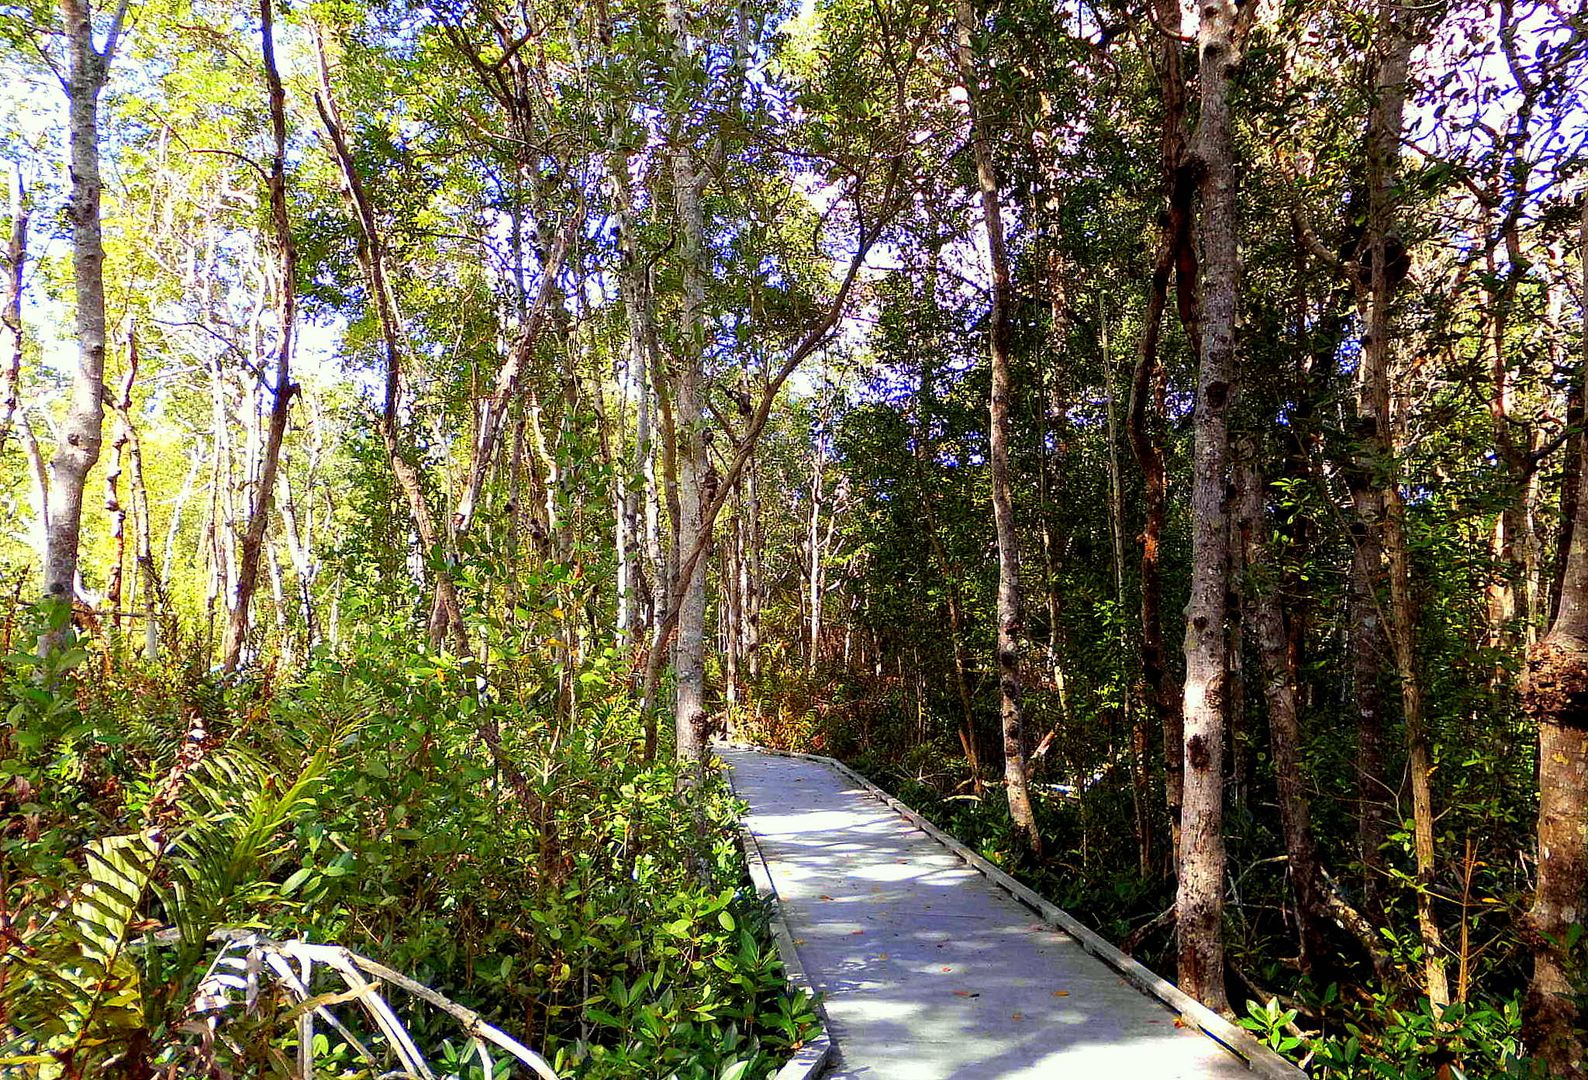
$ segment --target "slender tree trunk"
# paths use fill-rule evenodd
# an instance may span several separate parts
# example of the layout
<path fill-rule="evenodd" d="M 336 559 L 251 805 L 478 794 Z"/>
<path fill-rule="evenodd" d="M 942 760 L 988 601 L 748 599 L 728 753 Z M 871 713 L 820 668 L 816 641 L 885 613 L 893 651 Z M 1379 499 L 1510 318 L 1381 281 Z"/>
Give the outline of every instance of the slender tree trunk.
<path fill-rule="evenodd" d="M 48 466 L 27 412 L 23 411 L 19 425 L 23 447 L 28 460 L 29 486 L 32 510 L 31 543 L 42 567 L 47 555 L 49 510 L 48 493 Z"/>
<path fill-rule="evenodd" d="M 1538 729 L 1540 802 L 1537 829 L 1537 885 L 1528 921 L 1533 953 L 1533 971 L 1524 1005 L 1524 1035 L 1529 1048 L 1545 1062 L 1553 1076 L 1588 1077 L 1588 1040 L 1578 1006 L 1580 969 L 1565 946 L 1572 929 L 1588 920 L 1583 901 L 1588 891 L 1588 499 L 1581 496 L 1588 467 L 1578 454 L 1573 528 L 1554 618 L 1545 636 L 1530 650 L 1522 696 L 1523 707 Z M 1584 294 L 1588 298 L 1588 196 L 1584 196 L 1579 238 Z M 1588 339 L 1585 335 L 1580 379 L 1588 380 Z"/>
<path fill-rule="evenodd" d="M 939 252 L 934 248 L 930 251 L 923 293 L 931 322 L 928 338 L 918 356 L 919 367 L 913 418 L 914 459 L 920 500 L 925 516 L 926 534 L 935 562 L 935 571 L 944 584 L 943 593 L 947 608 L 954 683 L 962 721 L 958 735 L 975 789 L 981 791 L 982 770 L 974 708 L 969 679 L 969 666 L 964 647 L 965 631 L 958 572 L 948 559 L 936 510 L 936 490 L 927 470 L 931 460 L 932 419 L 935 378 L 937 307 L 937 272 Z"/>
<path fill-rule="evenodd" d="M 858 232 L 856 248 L 828 304 L 765 380 L 758 399 L 740 436 L 726 470 L 710 490 L 699 512 L 699 525 L 692 546 L 678 546 L 678 579 L 686 581 L 698 569 L 710 543 L 712 525 L 752 459 L 757 442 L 764 431 L 779 391 L 804 360 L 829 340 L 840 323 L 866 257 L 899 204 L 900 172 L 897 163 L 890 167 L 880 202 L 882 212 Z M 665 644 L 680 625 L 684 606 L 682 598 L 670 602 L 666 614 L 657 621 L 645 665 L 641 695 L 642 710 L 648 714 L 659 682 Z M 654 737 L 647 731 L 647 748 L 654 749 Z M 665 407 L 660 411 L 665 425 L 668 419 Z"/>
<path fill-rule="evenodd" d="M 128 512 L 121 498 L 120 484 L 130 439 L 126 423 L 119 423 L 113 440 L 111 462 L 105 473 L 105 508 L 110 520 L 113 560 L 106 586 L 105 601 L 113 641 L 119 649 L 123 615 L 124 575 L 127 543 L 126 532 Z M 128 365 L 119 393 L 111 407 L 121 416 L 130 416 L 132 389 L 136 379 L 138 359 L 133 335 L 129 334 Z"/>
<path fill-rule="evenodd" d="M 1385 773 L 1384 751 L 1385 735 L 1383 668 L 1388 649 L 1383 629 L 1377 583 L 1381 575 L 1382 553 L 1374 527 L 1361 524 L 1382 519 L 1382 501 L 1370 482 L 1370 471 L 1353 467 L 1350 483 L 1357 521 L 1352 524 L 1353 546 L 1349 578 L 1350 643 L 1357 730 L 1356 781 L 1358 853 L 1364 872 L 1363 888 L 1369 909 L 1377 908 L 1385 874 L 1383 848 L 1388 836 L 1385 808 L 1392 791 Z"/>
<path fill-rule="evenodd" d="M 1277 571 L 1270 552 L 1271 532 L 1264 503 L 1264 484 L 1258 469 L 1256 440 L 1244 439 L 1235 466 L 1238 513 L 1247 566 L 1245 578 L 1248 606 L 1262 666 L 1263 689 L 1268 710 L 1269 740 L 1290 877 L 1295 894 L 1301 969 L 1309 972 L 1327 953 L 1326 926 L 1315 845 L 1310 824 L 1310 808 L 1303 782 L 1296 674 L 1289 661 L 1289 640 L 1279 594 Z"/>
<path fill-rule="evenodd" d="M 287 136 L 284 90 L 276 63 L 271 0 L 260 0 L 261 45 L 273 142 L 273 152 L 267 181 L 274 237 L 279 261 L 279 308 L 277 313 L 276 370 L 268 428 L 262 449 L 253 500 L 239 558 L 238 569 L 222 652 L 222 670 L 234 671 L 240 663 L 250 621 L 250 607 L 257 582 L 259 566 L 274 499 L 281 449 L 290 417 L 291 400 L 296 391 L 290 373 L 296 306 L 297 252 L 289 217 L 285 167 Z"/>
<path fill-rule="evenodd" d="M 1390 276 L 1389 257 L 1409 59 L 1415 42 L 1402 22 L 1410 16 L 1396 0 L 1383 0 L 1379 11 L 1384 28 L 1375 78 L 1377 99 L 1370 114 L 1367 139 L 1369 204 L 1366 237 L 1370 276 L 1364 303 L 1360 416 L 1367 440 L 1368 467 L 1374 468 L 1382 513 L 1379 532 L 1388 570 L 1390 608 L 1386 624 L 1400 689 L 1413 808 L 1417 916 L 1422 944 L 1426 991 L 1436 1011 L 1450 1001 L 1440 930 L 1432 904 L 1435 873 L 1435 826 L 1431 785 L 1432 763 L 1420 675 L 1416 659 L 1416 631 L 1404 508 L 1397 477 L 1390 411 L 1390 308 L 1397 282 Z"/>
<path fill-rule="evenodd" d="M 632 455 L 624 458 L 622 519 L 627 573 L 622 600 L 629 617 L 622 628 L 625 637 L 637 643 L 643 640 L 640 628 L 650 628 L 656 617 L 655 590 L 660 588 L 659 537 L 656 530 L 651 376 L 653 328 L 649 301 L 650 291 L 635 231 L 635 202 L 624 129 L 625 116 L 615 110 L 611 120 L 608 160 L 620 258 L 617 275 L 628 335 L 625 401 L 631 387 L 635 403 L 635 435 Z M 610 49 L 612 29 L 604 21 L 600 28 L 603 46 Z M 642 616 L 641 596 L 649 597 Z"/>
<path fill-rule="evenodd" d="M 936 343 L 930 343 L 920 356 L 920 373 L 915 406 L 914 452 L 921 502 L 925 514 L 926 536 L 934 558 L 936 572 L 944 584 L 944 594 L 949 621 L 949 633 L 955 689 L 960 708 L 962 721 L 959 738 L 974 785 L 980 790 L 982 774 L 974 707 L 969 680 L 969 666 L 965 651 L 965 629 L 958 574 L 950 563 L 943 543 L 936 511 L 936 495 L 928 473 L 931 403 L 933 392 L 933 368 L 930 355 Z M 931 289 L 932 300 L 935 304 L 935 289 Z"/>
<path fill-rule="evenodd" d="M 205 639 L 206 649 L 213 638 L 214 607 L 218 597 L 223 592 L 225 571 L 220 546 L 220 494 L 223 481 L 221 469 L 226 451 L 224 412 L 220 402 L 219 373 L 212 370 L 212 396 L 214 400 L 210 445 L 211 459 L 209 463 L 204 525 L 200 534 L 201 556 L 206 568 L 205 619 L 206 632 Z"/>
<path fill-rule="evenodd" d="M 1223 834 L 1223 757 L 1228 698 L 1228 642 L 1225 623 L 1229 552 L 1229 507 L 1226 497 L 1230 457 L 1228 418 L 1235 387 L 1235 336 L 1238 267 L 1231 78 L 1239 59 L 1237 37 L 1238 10 L 1232 0 L 1216 0 L 1203 6 L 1198 36 L 1201 79 L 1201 110 L 1195 153 L 1201 172 L 1201 358 L 1195 420 L 1195 442 L 1192 494 L 1192 568 L 1185 638 L 1186 675 L 1184 693 L 1184 795 L 1176 908 L 1179 945 L 1179 983 L 1184 990 L 1218 1012 L 1227 1010 L 1222 933 L 1225 854 Z"/>
<path fill-rule="evenodd" d="M 681 554 L 699 545 L 708 526 L 702 515 L 706 465 L 702 423 L 702 367 L 705 348 L 705 278 L 704 223 L 700 201 L 702 181 L 697 173 L 688 130 L 684 129 L 671 151 L 673 190 L 679 229 L 679 254 L 683 277 L 682 320 L 683 331 L 673 405 L 679 500 L 676 534 Z M 675 712 L 676 755 L 681 762 L 702 763 L 707 751 L 704 691 L 705 571 L 698 558 L 692 566 L 679 568 L 678 583 L 680 594 L 675 670 L 677 686 Z M 673 61 L 678 68 L 691 68 L 696 64 L 689 47 L 686 19 L 680 0 L 667 0 L 666 17 L 673 40 Z"/>
<path fill-rule="evenodd" d="M 620 649 L 627 649 L 634 641 L 634 629 L 638 619 L 639 578 L 640 570 L 637 562 L 638 546 L 634 531 L 636 523 L 637 497 L 632 485 L 631 456 L 627 438 L 629 387 L 620 370 L 614 370 L 614 376 L 618 384 L 617 416 L 609 428 L 605 417 L 600 424 L 603 454 L 611 468 L 614 524 L 614 552 L 616 561 L 615 642 Z M 602 397 L 599 390 L 593 399 L 600 410 Z"/>
<path fill-rule="evenodd" d="M 807 526 L 808 574 L 807 615 L 808 619 L 807 672 L 814 673 L 818 665 L 821 645 L 823 596 L 823 561 L 821 517 L 825 499 L 824 474 L 825 456 L 824 431 L 818 425 L 813 448 L 811 481 L 809 487 L 809 510 Z"/>
<path fill-rule="evenodd" d="M 1168 864 L 1176 864 L 1183 792 L 1183 729 L 1180 692 L 1169 672 L 1162 608 L 1161 546 L 1168 508 L 1164 420 L 1167 391 L 1166 372 L 1158 357 L 1159 334 L 1165 305 L 1170 250 L 1166 244 L 1153 276 L 1141 346 L 1134 372 L 1126 427 L 1132 450 L 1143 477 L 1144 518 L 1140 541 L 1140 648 L 1141 680 L 1138 697 L 1160 736 L 1163 754 L 1165 798 L 1170 820 L 1171 840 Z"/>
<path fill-rule="evenodd" d="M 996 651 L 998 660 L 1006 793 L 1012 821 L 1024 835 L 1032 853 L 1041 854 L 1041 837 L 1030 798 L 1022 703 L 1023 690 L 1019 668 L 1023 627 L 1019 575 L 1020 558 L 1010 483 L 1011 316 L 1012 288 L 996 177 L 989 138 L 979 108 L 980 89 L 974 63 L 973 45 L 974 15 L 970 0 L 956 0 L 956 57 L 965 94 L 993 280 L 991 322 L 990 466 L 994 523 L 999 554 Z"/>
<path fill-rule="evenodd" d="M 1108 448 L 1110 520 L 1115 591 L 1119 622 L 1119 661 L 1122 681 L 1122 708 L 1130 741 L 1129 755 L 1139 874 L 1145 879 L 1153 873 L 1153 817 L 1150 805 L 1150 778 L 1148 717 L 1145 709 L 1136 707 L 1136 688 L 1130 682 L 1131 636 L 1124 613 L 1126 609 L 1125 503 L 1120 459 L 1115 367 L 1110 353 L 1105 310 L 1100 302 L 1100 345 L 1103 353 L 1107 395 L 1105 401 L 1109 444 Z"/>
<path fill-rule="evenodd" d="M 190 464 L 182 485 L 172 504 L 172 512 L 167 527 L 162 559 L 160 577 L 161 581 L 170 581 L 176 553 L 176 544 L 180 531 L 183 514 L 196 486 L 196 481 L 205 459 L 208 455 L 200 439 L 200 444 L 190 455 Z"/>
<path fill-rule="evenodd" d="M 136 426 L 132 419 L 131 385 L 140 364 L 135 327 L 128 326 L 128 374 L 120 400 L 116 406 L 120 427 L 117 440 L 126 442 L 130 493 L 136 541 L 135 562 L 139 577 L 139 587 L 145 622 L 145 659 L 152 663 L 158 659 L 160 638 L 158 621 L 162 586 L 155 569 L 152 552 L 152 520 L 143 464 L 141 445 Z"/>
<path fill-rule="evenodd" d="M 10 436 L 19 406 L 20 384 L 24 342 L 22 303 L 30 209 L 20 165 L 14 165 L 11 180 L 10 205 L 10 226 L 6 257 L 4 295 L 0 302 L 0 326 L 5 332 L 4 356 L 0 358 L 0 414 L 0 455 Z"/>
<path fill-rule="evenodd" d="M 397 486 L 404 496 L 426 559 L 440 550 L 444 540 L 428 504 L 419 471 L 408 458 L 397 416 L 401 385 L 401 343 L 393 294 L 386 276 L 384 249 L 375 216 L 347 143 L 330 82 L 330 75 L 322 41 L 318 45 L 321 90 L 314 100 L 342 175 L 344 189 L 359 225 L 363 241 L 360 252 L 381 331 L 386 364 L 383 404 L 376 423 Z M 461 656 L 471 652 L 451 568 L 434 572 L 434 612 L 430 627 L 432 647 L 449 644 Z"/>
<path fill-rule="evenodd" d="M 720 647 L 723 658 L 724 692 L 726 706 L 731 717 L 739 701 L 743 607 L 741 562 L 743 558 L 741 516 L 737 512 L 728 520 L 719 560 L 720 599 L 719 603 Z"/>
<path fill-rule="evenodd" d="M 742 623 L 744 634 L 742 649 L 748 676 L 752 687 L 758 683 L 760 672 L 760 617 L 762 597 L 762 550 L 764 543 L 757 469 L 753 458 L 745 478 L 745 493 L 746 503 L 743 604 L 744 610 Z"/>
<path fill-rule="evenodd" d="M 1191 200 L 1195 189 L 1187 159 L 1187 91 L 1180 40 L 1165 33 L 1159 36 L 1159 82 L 1163 108 L 1160 156 L 1165 214 L 1162 238 L 1152 272 L 1126 423 L 1127 435 L 1144 482 L 1144 520 L 1141 538 L 1141 701 L 1162 737 L 1165 797 L 1171 827 L 1170 867 L 1176 866 L 1183 794 L 1183 744 L 1182 693 L 1169 671 L 1162 613 L 1161 547 L 1168 509 L 1165 444 L 1167 373 L 1159 355 L 1164 312 L 1172 273 L 1175 281 L 1178 314 L 1195 352 L 1200 353 L 1199 307 L 1199 275 L 1191 225 Z M 1179 32 L 1183 18 L 1178 0 L 1154 0 L 1159 25 Z"/>
<path fill-rule="evenodd" d="M 1574 381 L 1568 393 L 1565 423 L 1571 433 L 1566 444 L 1566 457 L 1561 485 L 1559 519 L 1561 524 L 1556 543 L 1555 565 L 1549 616 L 1551 624 L 1557 616 L 1571 549 L 1575 536 L 1575 525 L 1578 503 L 1583 494 L 1580 489 L 1588 438 L 1583 429 L 1585 414 L 1585 390 L 1580 381 Z"/>
<path fill-rule="evenodd" d="M 452 542 L 467 535 L 471 528 L 482 497 L 486 478 L 496 458 L 496 450 L 514 403 L 522 395 L 524 376 L 535 355 L 548 313 L 561 312 L 562 291 L 557 283 L 570 242 L 570 228 L 565 228 L 550 245 L 539 249 L 542 262 L 542 285 L 494 381 L 491 393 L 485 400 L 467 463 L 463 491 L 449 520 Z M 564 357 L 572 357 L 571 346 L 563 349 Z M 564 423 L 572 423 L 572 414 L 565 412 Z"/>
<path fill-rule="evenodd" d="M 105 85 L 126 8 L 124 0 L 115 15 L 103 50 L 95 48 L 90 0 L 61 0 L 67 56 L 68 133 L 71 185 L 67 214 L 72 233 L 76 336 L 78 355 L 70 402 L 50 471 L 46 552 L 43 580 L 45 598 L 70 607 L 77 577 L 84 491 L 88 475 L 100 455 L 105 394 L 103 378 L 106 346 L 106 322 L 100 206 L 102 186 L 99 161 L 98 116 L 99 95 Z M 65 639 L 64 633 L 51 633 L 40 643 L 42 651 L 51 651 Z"/>
<path fill-rule="evenodd" d="M 288 552 L 296 580 L 298 599 L 304 623 L 305 652 L 312 650 L 320 638 L 321 632 L 313 601 L 312 589 L 316 568 L 312 550 L 313 534 L 312 517 L 306 512 L 301 523 L 291 485 L 289 470 L 285 467 L 279 472 L 280 496 L 279 502 Z M 314 471 L 311 464 L 310 471 L 311 479 Z"/>

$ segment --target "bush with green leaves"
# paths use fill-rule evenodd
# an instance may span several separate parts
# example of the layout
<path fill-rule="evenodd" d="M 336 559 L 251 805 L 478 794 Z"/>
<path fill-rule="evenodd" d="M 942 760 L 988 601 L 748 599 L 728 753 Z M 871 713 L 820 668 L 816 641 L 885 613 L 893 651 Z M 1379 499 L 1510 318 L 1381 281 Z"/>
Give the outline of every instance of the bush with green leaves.
<path fill-rule="evenodd" d="M 0 1062 L 39 1077 L 140 1076 L 157 1067 L 198 1074 L 218 1061 L 244 1075 L 286 1075 L 297 1051 L 287 1009 L 220 1028 L 224 1038 L 205 1040 L 190 1008 L 223 927 L 254 929 L 269 937 L 341 943 L 427 984 L 553 1059 L 564 1077 L 675 1077 L 680 1080 L 761 1078 L 815 1030 L 810 1003 L 789 992 L 736 843 L 737 804 L 719 776 L 684 794 L 672 763 L 642 763 L 642 723 L 622 684 L 599 662 L 582 681 L 578 723 L 551 722 L 533 659 L 494 658 L 490 668 L 428 655 L 374 629 L 353 651 L 321 659 L 295 680 L 221 683 L 195 662 L 103 664 L 79 649 L 42 664 L 26 652 L 5 659 L 0 751 L 7 969 L 0 991 Z M 446 1074 L 472 1075 L 452 1020 L 399 1003 L 403 1023 Z M 319 1075 L 361 1076 L 355 1057 L 321 1032 L 315 1046 Z"/>

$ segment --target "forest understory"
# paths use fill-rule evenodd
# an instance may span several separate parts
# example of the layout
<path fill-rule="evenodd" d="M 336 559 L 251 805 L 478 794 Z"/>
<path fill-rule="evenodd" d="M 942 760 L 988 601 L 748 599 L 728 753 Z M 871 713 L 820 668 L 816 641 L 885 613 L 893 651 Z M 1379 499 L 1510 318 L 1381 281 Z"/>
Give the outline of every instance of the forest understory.
<path fill-rule="evenodd" d="M 739 845 L 739 804 L 708 749 L 713 734 L 841 758 L 1318 1078 L 1588 1077 L 1588 319 L 1588 6 L 1551 0 L 1079 0 L 658 0 L 248 0 L 31 1 L 0 6 L 0 163 L 8 177 L 0 303 L 0 1066 L 6 1077 L 548 1077 L 763 1080 L 819 1030 L 814 1003 L 789 988 Z"/>

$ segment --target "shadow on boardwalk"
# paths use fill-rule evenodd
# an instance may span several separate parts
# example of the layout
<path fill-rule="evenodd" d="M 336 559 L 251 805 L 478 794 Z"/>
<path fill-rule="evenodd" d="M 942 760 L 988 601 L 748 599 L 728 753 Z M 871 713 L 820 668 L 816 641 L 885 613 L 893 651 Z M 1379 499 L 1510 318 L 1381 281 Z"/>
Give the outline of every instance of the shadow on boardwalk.
<path fill-rule="evenodd" d="M 758 841 L 809 979 L 823 998 L 840 1063 L 827 1076 L 860 1080 L 941 1080 L 947 1078 L 1114 1080 L 1252 1077 L 1244 1062 L 1198 1031 L 1179 1027 L 1175 1014 L 1134 987 L 1069 936 L 1053 928 L 865 789 L 820 763 L 734 749 L 720 751 L 751 811 L 746 822 Z"/>

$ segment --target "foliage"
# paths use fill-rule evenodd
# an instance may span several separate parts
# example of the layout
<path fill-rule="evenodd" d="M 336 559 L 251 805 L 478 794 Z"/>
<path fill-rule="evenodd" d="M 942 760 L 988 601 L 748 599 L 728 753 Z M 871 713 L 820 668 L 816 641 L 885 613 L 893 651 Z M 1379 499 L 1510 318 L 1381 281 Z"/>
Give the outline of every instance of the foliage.
<path fill-rule="evenodd" d="M 509 698 L 527 669 L 502 664 L 483 691 L 456 665 L 375 635 L 354 656 L 326 657 L 290 683 L 195 684 L 176 659 L 109 677 L 80 649 L 41 683 L 31 655 L 7 660 L 5 908 L 19 933 L 5 982 L 6 1060 L 48 1078 L 182 1063 L 198 1053 L 187 1019 L 211 955 L 210 932 L 222 927 L 339 943 L 377 956 L 544 1051 L 564 1076 L 760 1077 L 813 1030 L 810 1005 L 790 995 L 735 843 L 738 807 L 718 780 L 696 795 L 707 824 L 705 852 L 694 845 L 693 812 L 675 797 L 676 769 L 637 763 L 637 716 L 600 677 L 584 682 L 589 711 L 576 731 L 557 732 Z M 284 1014 L 229 1045 L 239 1064 L 272 1047 L 291 1050 L 295 1030 Z M 501 783 L 477 736 L 482 722 L 499 726 L 503 749 L 530 781 L 522 794 Z M 416 1008 L 403 1014 L 420 1045 L 441 1046 L 447 1022 Z M 115 723 L 115 737 L 88 739 L 93 716 Z M 343 1060 L 334 1039 L 316 1050 L 328 1068 Z"/>

